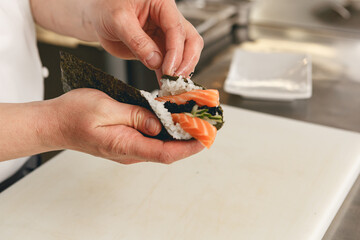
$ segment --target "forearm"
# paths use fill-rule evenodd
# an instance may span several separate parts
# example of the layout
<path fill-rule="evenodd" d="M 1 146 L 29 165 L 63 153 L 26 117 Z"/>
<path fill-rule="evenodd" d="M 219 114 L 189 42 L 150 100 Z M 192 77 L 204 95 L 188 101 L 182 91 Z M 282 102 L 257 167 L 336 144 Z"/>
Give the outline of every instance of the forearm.
<path fill-rule="evenodd" d="M 85 13 L 86 13 L 85 9 L 92 4 L 91 0 L 81 0 L 76 1 L 72 0 L 30 0 L 31 8 L 34 18 L 35 22 L 41 26 L 52 31 L 56 32 L 60 34 L 78 38 L 82 40 L 89 41 L 96 41 L 97 39 L 95 32 L 92 29 L 92 27 Z"/>
<path fill-rule="evenodd" d="M 20 157 L 28 156 L 47 151 L 55 150 L 60 147 L 56 143 L 56 122 L 53 118 L 52 109 L 49 101 L 45 101 L 41 102 L 37 102 L 14 104 L 0 103 L 0 161 L 12 159 Z"/>

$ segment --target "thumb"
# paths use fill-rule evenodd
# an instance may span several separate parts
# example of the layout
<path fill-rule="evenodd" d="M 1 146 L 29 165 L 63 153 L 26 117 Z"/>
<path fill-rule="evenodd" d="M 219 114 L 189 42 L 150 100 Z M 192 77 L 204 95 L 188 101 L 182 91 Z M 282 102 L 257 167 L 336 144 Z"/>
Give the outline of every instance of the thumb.
<path fill-rule="evenodd" d="M 160 131 L 162 127 L 159 120 L 158 119 L 155 115 L 148 110 L 144 108 L 138 106 L 128 105 L 129 111 L 128 109 L 127 119 L 125 123 L 126 125 L 134 128 L 143 133 L 151 136 L 155 136 L 160 133 Z"/>
<path fill-rule="evenodd" d="M 129 13 L 130 14 L 125 14 L 119 18 L 115 27 L 116 34 L 120 39 L 140 61 L 150 69 L 158 69 L 162 66 L 163 57 L 159 48 L 155 42 L 151 39 L 149 35 L 145 33 L 141 26 L 137 17 L 133 14 Z M 130 22 L 131 28 L 129 25 Z"/>
<path fill-rule="evenodd" d="M 155 136 L 159 134 L 162 128 L 162 126 L 159 120 L 153 113 L 146 109 L 138 106 L 116 102 L 114 101 L 110 109 L 111 109 L 106 116 L 102 125 L 125 125 L 133 128 L 141 132 L 150 136 Z"/>

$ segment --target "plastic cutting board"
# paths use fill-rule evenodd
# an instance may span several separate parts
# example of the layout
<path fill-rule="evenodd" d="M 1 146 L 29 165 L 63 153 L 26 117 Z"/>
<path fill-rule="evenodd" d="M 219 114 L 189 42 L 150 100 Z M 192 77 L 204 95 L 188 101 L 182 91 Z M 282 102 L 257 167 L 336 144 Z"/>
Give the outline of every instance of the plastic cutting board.
<path fill-rule="evenodd" d="M 225 106 L 224 110 L 226 123 L 220 132 L 212 148 L 189 158 L 170 165 L 147 163 L 126 166 L 73 151 L 65 151 L 24 179 L 0 195 L 0 239 L 11 239 L 15 240 L 32 239 L 42 240 L 125 239 L 167 240 L 172 239 L 228 239 L 259 239 L 290 240 L 321 239 L 357 176 L 360 168 L 360 134 L 300 122 Z"/>

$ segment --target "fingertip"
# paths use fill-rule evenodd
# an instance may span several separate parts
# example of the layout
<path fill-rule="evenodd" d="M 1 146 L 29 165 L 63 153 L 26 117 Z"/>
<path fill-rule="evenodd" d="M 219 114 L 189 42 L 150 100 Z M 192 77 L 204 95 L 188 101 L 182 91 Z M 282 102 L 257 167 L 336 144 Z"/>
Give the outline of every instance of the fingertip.
<path fill-rule="evenodd" d="M 165 57 L 164 60 L 162 67 L 162 72 L 166 75 L 174 76 L 177 69 L 175 66 L 176 64 L 179 60 L 176 59 L 176 54 L 173 53 L 173 51 L 168 51 L 170 52 L 167 52 Z"/>
<path fill-rule="evenodd" d="M 182 61 L 180 65 L 176 70 L 176 75 L 181 75 L 186 76 L 190 75 L 190 73 L 194 71 L 195 68 L 199 61 L 203 47 L 204 47 L 204 41 L 203 39 L 192 25 L 187 21 L 185 21 L 185 25 L 188 33 L 185 42 L 184 51 Z"/>
<path fill-rule="evenodd" d="M 161 81 L 160 81 L 163 75 L 162 70 L 161 69 L 157 69 L 156 71 L 155 69 L 155 73 L 158 81 L 159 86 L 161 87 L 162 85 Z"/>
<path fill-rule="evenodd" d="M 187 78 L 191 78 L 195 71 L 195 69 L 191 70 L 187 70 L 181 69 L 183 70 L 176 71 L 175 76 L 183 76 Z"/>

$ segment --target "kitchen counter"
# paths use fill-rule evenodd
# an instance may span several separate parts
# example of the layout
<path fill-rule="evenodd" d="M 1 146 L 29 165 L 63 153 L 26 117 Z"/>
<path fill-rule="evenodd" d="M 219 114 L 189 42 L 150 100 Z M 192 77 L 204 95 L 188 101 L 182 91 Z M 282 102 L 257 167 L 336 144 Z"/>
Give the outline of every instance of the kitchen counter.
<path fill-rule="evenodd" d="M 347 130 L 356 132 L 360 132 L 360 74 L 357 79 L 355 74 L 350 76 L 346 74 L 356 68 L 356 66 L 350 66 L 357 61 L 358 55 L 356 55 L 358 40 L 332 38 L 323 45 L 327 50 L 333 47 L 335 51 L 340 42 L 345 41 L 348 45 L 341 45 L 349 53 L 353 49 L 354 53 L 342 58 L 351 64 L 349 65 L 340 61 L 334 66 L 334 60 L 339 61 L 340 58 L 334 59 L 329 58 L 324 61 L 316 55 L 323 52 L 312 52 L 316 60 L 313 66 L 313 95 L 311 99 L 288 102 L 275 102 L 247 100 L 239 96 L 226 93 L 223 89 L 223 85 L 225 80 L 230 66 L 232 54 L 236 48 L 242 48 L 254 50 L 258 49 L 263 50 L 270 46 L 264 46 L 262 39 L 268 39 L 267 44 L 270 40 L 275 42 L 281 39 L 284 47 L 299 44 L 312 44 L 305 40 L 324 37 L 322 36 L 314 35 L 304 31 L 300 32 L 297 36 L 301 36 L 301 41 L 288 40 L 284 42 L 284 30 L 272 29 L 261 26 L 254 26 L 251 30 L 256 36 L 257 41 L 230 47 L 225 53 L 218 57 L 205 69 L 194 78 L 195 81 L 207 87 L 219 89 L 221 101 L 226 104 L 247 109 L 318 124 Z M 327 240 L 334 239 L 338 240 L 345 239 L 360 239 L 360 178 L 358 178 L 323 239 Z M 326 71 L 327 67 L 330 69 L 336 69 L 337 74 L 330 74 Z M 311 48 L 306 48 L 308 54 L 312 54 Z M 278 48 L 274 50 L 279 50 L 279 44 L 275 44 Z M 301 53 L 305 49 L 300 49 Z M 289 48 L 283 50 L 289 51 Z M 337 56 L 333 54 L 333 58 Z M 341 52 L 343 54 L 343 48 Z"/>
<path fill-rule="evenodd" d="M 360 56 L 359 51 L 359 11 L 346 20 L 338 15 L 330 14 L 329 8 L 334 2 L 345 3 L 345 1 L 308 0 L 300 1 L 274 0 L 258 2 L 252 14 L 253 32 L 253 39 L 267 38 L 272 40 L 276 39 L 277 44 L 266 42 L 275 48 L 281 47 L 291 51 L 298 50 L 315 55 L 314 84 L 314 95 L 312 99 L 283 105 L 272 103 L 251 102 L 245 101 L 233 96 L 228 99 L 230 104 L 283 116 L 358 132 L 360 131 L 360 83 L 360 74 L 358 66 Z M 323 239 L 327 240 L 332 239 L 341 240 L 360 239 L 360 177 L 359 177 L 325 235 Z M 327 11 L 327 16 L 334 17 L 330 19 L 321 18 Z M 222 81 L 220 76 L 213 82 Z M 216 65 L 226 64 L 220 61 Z M 227 71 L 224 65 L 223 71 Z"/>
<path fill-rule="evenodd" d="M 144 239 L 151 240 L 181 240 L 185 239 L 208 240 L 236 239 L 257 240 L 318 240 L 322 237 L 354 182 L 360 171 L 360 134 L 342 130 L 306 123 L 223 105 L 227 118 L 226 123 L 218 134 L 215 142 L 210 149 L 170 165 L 156 164 L 148 162 L 130 165 L 124 165 L 102 159 L 87 154 L 66 150 L 5 191 L 0 196 L 0 238 L 16 240 L 30 239 L 45 240 L 84 240 Z M 343 147 L 335 147 L 344 143 Z"/>
<path fill-rule="evenodd" d="M 195 80 L 208 87 L 219 88 L 222 102 L 233 106 L 299 120 L 356 132 L 360 132 L 360 78 L 358 65 L 359 51 L 357 39 L 345 38 L 322 36 L 319 32 L 310 34 L 293 28 L 289 29 L 272 29 L 269 25 L 261 27 L 265 17 L 257 12 L 257 20 L 260 26 L 251 28 L 250 40 L 255 38 L 258 42 L 230 47 L 225 53 L 215 59 L 211 65 L 196 75 Z M 238 96 L 227 94 L 222 88 L 231 60 L 233 49 L 239 47 L 254 49 L 259 48 L 279 46 L 286 47 L 286 42 L 291 44 L 297 41 L 298 45 L 292 45 L 301 52 L 308 52 L 315 55 L 314 68 L 313 97 L 308 100 L 295 101 L 290 103 L 278 102 L 252 101 L 246 100 Z M 323 239 L 360 239 L 360 177 L 355 183 Z M 307 27 L 312 26 L 310 22 L 305 22 L 296 20 L 293 25 L 300 23 Z M 296 6 L 294 11 L 300 19 L 305 19 Z M 266 41 L 261 43 L 261 39 L 272 40 L 276 39 L 276 42 Z M 276 16 L 287 17 L 278 12 L 274 12 Z M 352 32 L 352 37 L 356 38 L 358 33 Z M 323 25 L 317 25 L 317 30 L 322 29 Z M 294 49 L 283 49 L 289 51 L 294 51 Z M 310 35 L 311 41 L 306 42 Z M 276 23 L 282 23 L 282 18 Z M 276 19 L 271 15 L 269 19 Z M 317 45 L 314 49 L 314 41 Z M 338 52 L 334 54 L 334 52 L 337 48 Z M 321 49 L 320 45 L 325 47 Z"/>

